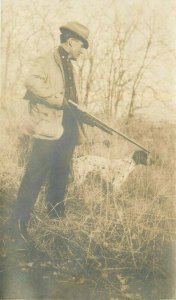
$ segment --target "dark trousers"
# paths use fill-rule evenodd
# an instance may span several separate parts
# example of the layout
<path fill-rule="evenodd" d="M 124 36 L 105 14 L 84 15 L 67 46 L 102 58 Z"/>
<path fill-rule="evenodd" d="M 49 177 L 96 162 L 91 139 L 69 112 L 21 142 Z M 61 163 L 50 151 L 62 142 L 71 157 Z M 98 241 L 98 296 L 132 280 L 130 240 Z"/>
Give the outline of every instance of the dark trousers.
<path fill-rule="evenodd" d="M 59 140 L 54 141 L 38 139 L 34 139 L 33 146 L 20 187 L 18 193 L 15 210 L 14 214 L 16 218 L 23 220 L 27 223 L 29 221 L 30 215 L 33 210 L 34 205 L 36 201 L 42 185 L 46 179 L 48 180 L 46 198 L 48 213 L 55 217 L 62 215 L 64 212 L 64 198 L 66 191 L 70 169 L 71 160 L 75 146 L 76 145 L 67 138 L 64 134 Z"/>

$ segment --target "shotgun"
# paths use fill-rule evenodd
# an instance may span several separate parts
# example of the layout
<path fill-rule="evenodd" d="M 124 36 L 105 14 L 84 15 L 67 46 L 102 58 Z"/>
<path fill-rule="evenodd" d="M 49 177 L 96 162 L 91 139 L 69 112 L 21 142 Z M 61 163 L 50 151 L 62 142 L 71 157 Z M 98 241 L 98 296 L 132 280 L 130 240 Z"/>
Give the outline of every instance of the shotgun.
<path fill-rule="evenodd" d="M 114 133 L 117 134 L 125 139 L 138 147 L 143 150 L 147 153 L 150 153 L 150 151 L 146 149 L 135 141 L 131 139 L 122 133 L 114 129 L 91 114 L 80 108 L 80 106 L 76 103 L 70 100 L 68 100 L 68 102 L 70 106 L 73 110 L 77 117 L 79 119 L 83 122 L 90 126 L 94 127 L 94 126 L 111 135 Z"/>

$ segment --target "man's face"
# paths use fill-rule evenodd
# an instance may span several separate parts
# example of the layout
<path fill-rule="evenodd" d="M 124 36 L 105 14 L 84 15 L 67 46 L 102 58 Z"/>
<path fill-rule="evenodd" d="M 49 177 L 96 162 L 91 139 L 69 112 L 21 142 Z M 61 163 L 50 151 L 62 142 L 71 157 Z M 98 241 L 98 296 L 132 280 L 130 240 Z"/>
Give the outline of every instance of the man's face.
<path fill-rule="evenodd" d="M 70 38 L 69 41 L 69 52 L 70 56 L 73 60 L 77 60 L 79 57 L 83 52 L 83 43 L 79 40 L 72 38 Z"/>

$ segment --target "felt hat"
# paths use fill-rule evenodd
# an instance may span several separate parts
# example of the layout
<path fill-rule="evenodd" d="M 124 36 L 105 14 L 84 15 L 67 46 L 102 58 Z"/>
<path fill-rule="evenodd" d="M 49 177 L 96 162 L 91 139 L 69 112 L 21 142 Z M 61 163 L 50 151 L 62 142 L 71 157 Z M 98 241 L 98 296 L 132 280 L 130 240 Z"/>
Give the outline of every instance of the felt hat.
<path fill-rule="evenodd" d="M 89 33 L 89 32 L 88 28 L 81 24 L 77 22 L 68 22 L 68 23 L 60 27 L 60 30 L 63 35 L 65 33 L 70 34 L 70 37 L 73 37 L 83 42 L 83 46 L 86 50 L 89 46 L 88 41 L 87 41 Z"/>

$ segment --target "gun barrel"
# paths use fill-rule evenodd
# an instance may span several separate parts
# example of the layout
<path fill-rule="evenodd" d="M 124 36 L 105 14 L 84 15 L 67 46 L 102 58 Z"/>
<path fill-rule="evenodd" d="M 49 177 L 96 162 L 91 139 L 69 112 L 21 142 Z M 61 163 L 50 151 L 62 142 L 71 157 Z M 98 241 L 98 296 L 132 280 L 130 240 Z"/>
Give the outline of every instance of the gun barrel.
<path fill-rule="evenodd" d="M 129 141 L 133 144 L 137 146 L 143 150 L 148 153 L 150 153 L 150 151 L 145 148 L 141 145 L 132 139 L 129 138 L 125 135 L 120 132 L 117 131 L 113 129 L 111 130 L 116 133 L 122 137 Z"/>
<path fill-rule="evenodd" d="M 137 146 L 143 150 L 148 153 L 150 153 L 150 151 L 145 148 L 141 145 L 132 139 L 128 137 L 124 134 L 119 131 L 118 131 L 113 128 L 112 128 L 108 125 L 95 117 L 91 115 L 90 117 L 96 122 L 98 123 L 96 124 L 101 124 L 103 126 L 109 131 L 112 133 L 115 133 L 127 140 L 133 144 Z"/>
<path fill-rule="evenodd" d="M 148 153 L 150 153 L 150 151 L 145 148 L 141 145 L 132 139 L 131 139 L 124 134 L 110 127 L 110 126 L 103 122 L 101 120 L 90 114 L 85 111 L 81 110 L 78 105 L 74 102 L 70 100 L 68 100 L 69 104 L 70 104 L 79 112 L 83 114 L 89 118 L 92 122 L 93 124 L 103 130 L 109 134 L 115 133 L 127 140 L 133 144 L 140 148 L 144 151 Z"/>

